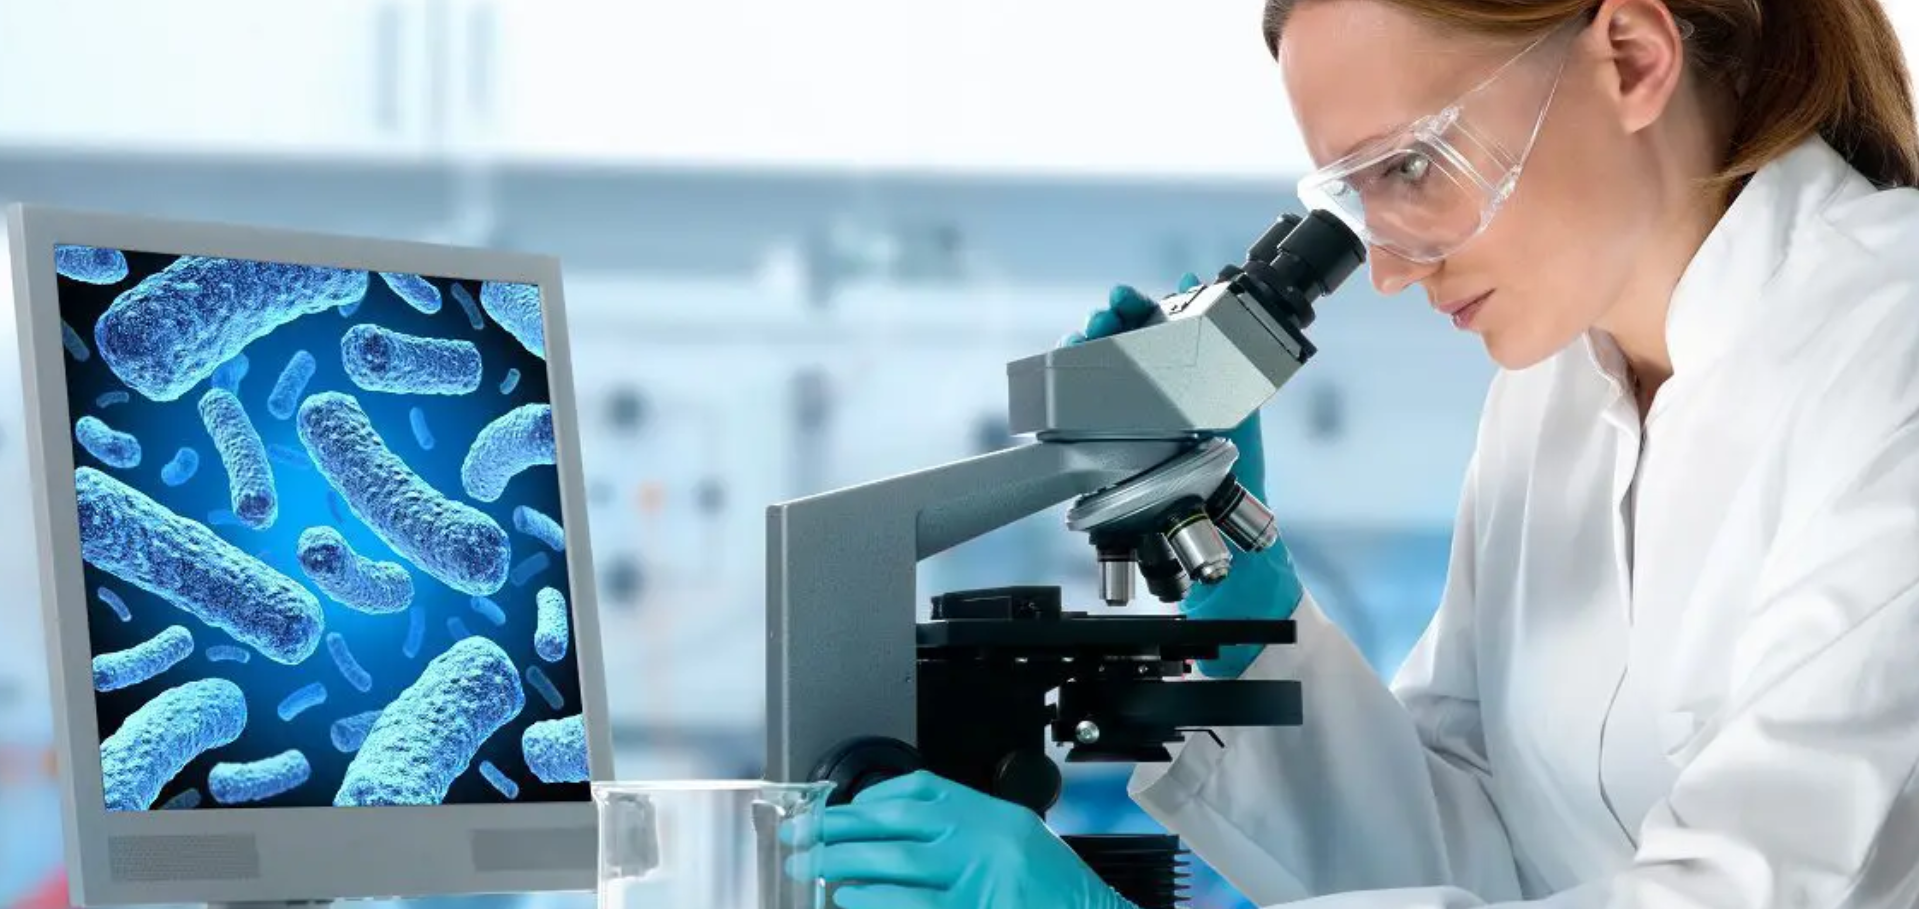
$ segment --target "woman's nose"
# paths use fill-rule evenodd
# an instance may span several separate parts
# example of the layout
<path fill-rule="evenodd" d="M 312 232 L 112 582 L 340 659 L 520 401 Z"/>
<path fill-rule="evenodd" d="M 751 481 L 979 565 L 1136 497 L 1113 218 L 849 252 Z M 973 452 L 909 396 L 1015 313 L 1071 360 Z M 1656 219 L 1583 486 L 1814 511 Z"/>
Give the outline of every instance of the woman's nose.
<path fill-rule="evenodd" d="M 1401 257 L 1385 249 L 1376 246 L 1370 248 L 1371 272 L 1373 285 L 1377 291 L 1386 296 L 1396 295 L 1434 273 L 1438 268 L 1438 263 L 1428 264 L 1416 263 Z"/>

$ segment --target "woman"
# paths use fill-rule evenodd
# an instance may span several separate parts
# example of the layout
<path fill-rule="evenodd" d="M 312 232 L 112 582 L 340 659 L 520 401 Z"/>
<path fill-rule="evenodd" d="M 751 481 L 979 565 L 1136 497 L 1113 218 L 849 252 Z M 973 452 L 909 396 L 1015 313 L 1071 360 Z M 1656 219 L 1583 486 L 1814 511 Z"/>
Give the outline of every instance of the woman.
<path fill-rule="evenodd" d="M 1388 294 L 1418 284 L 1437 310 L 1480 338 L 1498 365 L 1462 497 L 1446 594 L 1430 628 L 1389 690 L 1315 606 L 1280 551 L 1197 597 L 1194 615 L 1290 615 L 1299 622 L 1299 645 L 1258 654 L 1246 676 L 1303 680 L 1306 726 L 1195 736 L 1171 765 L 1141 769 L 1131 789 L 1142 805 L 1259 905 L 1305 899 L 1314 907 L 1454 907 L 1535 902 L 1548 907 L 1907 907 L 1919 902 L 1919 377 L 1919 147 L 1905 68 L 1884 12 L 1871 0 L 1269 0 L 1265 30 L 1320 174 L 1302 184 L 1307 203 L 1343 212 L 1369 242 L 1374 283 Z M 923 773 L 883 784 L 827 816 L 823 865 L 844 907 L 1124 908 L 1031 814 Z M 1144 302 L 1124 292 L 1087 327 L 1096 336 L 1133 325 Z"/>

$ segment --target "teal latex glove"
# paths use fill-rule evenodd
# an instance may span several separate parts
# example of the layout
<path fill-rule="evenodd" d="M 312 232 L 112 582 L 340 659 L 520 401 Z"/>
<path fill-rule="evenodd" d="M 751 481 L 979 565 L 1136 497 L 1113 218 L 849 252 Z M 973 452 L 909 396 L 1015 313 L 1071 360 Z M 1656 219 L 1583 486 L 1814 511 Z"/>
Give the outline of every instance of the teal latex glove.
<path fill-rule="evenodd" d="M 1030 810 L 923 771 L 882 782 L 861 792 L 848 804 L 826 808 L 820 817 L 817 842 L 799 843 L 791 826 L 781 828 L 782 841 L 807 849 L 787 862 L 787 873 L 796 877 L 816 875 L 830 884 L 841 884 L 833 900 L 841 909 L 1139 909 L 1109 887 Z"/>
<path fill-rule="evenodd" d="M 1236 551 L 1231 573 L 1225 581 L 1211 585 L 1196 585 L 1181 605 L 1183 614 L 1196 619 L 1289 619 L 1302 598 L 1303 590 L 1291 557 L 1282 541 L 1256 555 Z M 1132 287 L 1120 286 L 1111 290 L 1107 307 L 1094 311 L 1081 331 L 1068 336 L 1062 346 L 1098 339 L 1141 327 L 1159 304 Z M 1238 451 L 1234 472 L 1243 487 L 1263 502 L 1267 502 L 1262 427 L 1258 411 L 1225 435 Z M 1235 678 L 1242 674 L 1261 650 L 1257 644 L 1224 648 L 1218 659 L 1198 661 L 1201 673 L 1211 678 Z M 1177 290 L 1184 292 L 1200 285 L 1198 277 L 1190 273 L 1183 276 Z"/>

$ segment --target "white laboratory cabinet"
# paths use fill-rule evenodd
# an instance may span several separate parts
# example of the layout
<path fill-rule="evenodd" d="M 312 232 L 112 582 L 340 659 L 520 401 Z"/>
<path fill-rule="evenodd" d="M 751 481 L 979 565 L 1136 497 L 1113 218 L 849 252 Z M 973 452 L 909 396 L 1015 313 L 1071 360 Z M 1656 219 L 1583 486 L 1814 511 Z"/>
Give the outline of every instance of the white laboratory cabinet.
<path fill-rule="evenodd" d="M 351 157 L 420 154 L 433 130 L 435 27 L 422 0 L 332 0 L 303 3 L 260 3 L 241 0 L 0 0 L 0 60 L 7 77 L 0 81 L 0 144 L 15 148 Z"/>

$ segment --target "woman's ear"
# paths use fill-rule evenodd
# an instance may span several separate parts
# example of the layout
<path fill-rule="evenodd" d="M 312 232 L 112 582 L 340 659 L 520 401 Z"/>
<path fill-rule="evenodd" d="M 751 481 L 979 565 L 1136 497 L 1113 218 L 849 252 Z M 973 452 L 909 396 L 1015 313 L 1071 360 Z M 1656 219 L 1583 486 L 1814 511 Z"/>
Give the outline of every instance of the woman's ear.
<path fill-rule="evenodd" d="M 1675 19 L 1663 0 L 1606 0 L 1595 14 L 1588 38 L 1601 45 L 1602 62 L 1609 68 L 1607 100 L 1613 104 L 1621 127 L 1628 133 L 1637 133 L 1657 121 L 1669 105 L 1681 81 L 1687 59 L 1682 24 Z"/>

